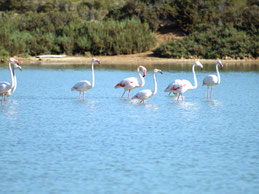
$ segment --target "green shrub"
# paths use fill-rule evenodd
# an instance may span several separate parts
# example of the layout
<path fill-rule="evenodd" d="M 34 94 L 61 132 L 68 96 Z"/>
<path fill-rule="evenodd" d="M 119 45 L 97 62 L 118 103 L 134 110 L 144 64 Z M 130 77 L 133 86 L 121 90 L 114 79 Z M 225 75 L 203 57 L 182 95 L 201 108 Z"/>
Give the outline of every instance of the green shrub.
<path fill-rule="evenodd" d="M 154 54 L 159 57 L 176 58 L 200 58 L 211 59 L 229 57 L 236 59 L 239 58 L 243 59 L 246 58 L 258 58 L 258 38 L 249 35 L 243 31 L 239 31 L 234 28 L 222 28 L 218 29 L 211 29 L 207 31 L 196 31 L 188 36 L 180 40 L 174 41 L 167 44 L 162 45 L 154 50 Z"/>

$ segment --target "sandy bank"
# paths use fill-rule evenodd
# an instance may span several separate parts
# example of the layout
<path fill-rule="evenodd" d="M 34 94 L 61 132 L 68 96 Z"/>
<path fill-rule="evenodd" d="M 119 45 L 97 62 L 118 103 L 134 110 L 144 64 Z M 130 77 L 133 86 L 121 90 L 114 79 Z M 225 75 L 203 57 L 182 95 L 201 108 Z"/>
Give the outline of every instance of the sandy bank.
<path fill-rule="evenodd" d="M 184 65 L 188 64 L 193 65 L 194 61 L 198 60 L 202 63 L 207 64 L 215 64 L 217 60 L 199 59 L 173 59 L 153 57 L 151 53 L 146 53 L 129 55 L 107 56 L 95 56 L 100 60 L 102 65 L 147 65 L 169 65 L 184 64 Z M 22 58 L 17 57 L 22 65 L 79 65 L 90 64 L 91 57 L 78 56 L 64 56 L 60 57 L 56 56 L 45 56 L 41 58 L 36 57 Z M 221 60 L 226 65 L 259 65 L 259 59 L 255 60 Z"/>

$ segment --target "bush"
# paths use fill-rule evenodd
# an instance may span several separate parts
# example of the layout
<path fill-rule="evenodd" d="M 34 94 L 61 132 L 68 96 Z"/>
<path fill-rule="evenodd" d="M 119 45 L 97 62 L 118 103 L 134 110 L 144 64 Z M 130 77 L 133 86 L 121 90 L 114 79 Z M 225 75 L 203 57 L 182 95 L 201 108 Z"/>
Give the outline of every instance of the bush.
<path fill-rule="evenodd" d="M 0 18 L 0 25 L 3 26 L 0 30 L 0 45 L 4 48 L 12 55 L 31 55 L 33 56 L 43 54 L 61 54 L 65 53 L 69 55 L 78 54 L 91 53 L 95 55 L 105 55 L 128 54 L 146 51 L 152 48 L 155 44 L 155 39 L 154 35 L 149 28 L 148 24 L 142 23 L 138 18 L 127 19 L 120 21 L 116 21 L 112 19 L 105 21 L 83 21 L 72 13 L 62 13 L 57 11 L 53 11 L 47 14 L 43 13 L 38 14 L 34 13 L 30 13 L 22 15 L 14 15 L 10 14 Z"/>
<path fill-rule="evenodd" d="M 155 56 L 171 58 L 199 58 L 212 59 L 219 58 L 230 57 L 234 59 L 241 58 L 241 59 L 248 58 L 258 58 L 258 38 L 250 36 L 246 32 L 242 31 L 238 31 L 232 27 L 231 28 L 211 29 L 207 31 L 196 31 L 188 36 L 180 40 L 171 42 L 167 44 L 162 45 L 156 49 L 154 51 Z"/>

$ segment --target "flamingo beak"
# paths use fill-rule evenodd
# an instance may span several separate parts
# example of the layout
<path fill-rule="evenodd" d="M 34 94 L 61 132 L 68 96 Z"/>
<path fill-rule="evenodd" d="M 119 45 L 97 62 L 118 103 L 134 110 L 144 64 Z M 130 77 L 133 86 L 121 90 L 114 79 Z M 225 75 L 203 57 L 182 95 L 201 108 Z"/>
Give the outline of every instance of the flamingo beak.
<path fill-rule="evenodd" d="M 146 71 L 143 72 L 143 77 L 147 76 L 146 75 Z"/>

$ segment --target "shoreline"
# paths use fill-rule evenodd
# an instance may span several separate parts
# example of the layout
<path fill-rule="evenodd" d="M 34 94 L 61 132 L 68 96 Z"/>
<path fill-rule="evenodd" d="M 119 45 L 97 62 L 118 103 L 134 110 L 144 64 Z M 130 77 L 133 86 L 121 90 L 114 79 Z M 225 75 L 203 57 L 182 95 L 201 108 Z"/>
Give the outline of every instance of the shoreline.
<path fill-rule="evenodd" d="M 152 56 L 152 52 L 145 53 L 127 55 L 105 56 L 94 56 L 100 60 L 102 65 L 137 65 L 135 66 L 142 65 L 147 65 L 145 66 L 152 65 L 191 65 L 197 60 L 198 60 L 202 63 L 207 64 L 215 64 L 218 59 L 181 59 L 163 58 L 156 57 Z M 22 65 L 49 65 L 53 66 L 60 65 L 90 65 L 92 57 L 82 56 L 48 55 L 44 55 L 46 56 L 24 58 L 20 57 L 16 57 Z M 233 65 L 259 65 L 259 59 L 255 59 L 251 60 L 247 59 L 243 60 L 221 59 L 222 63 L 232 66 Z"/>

